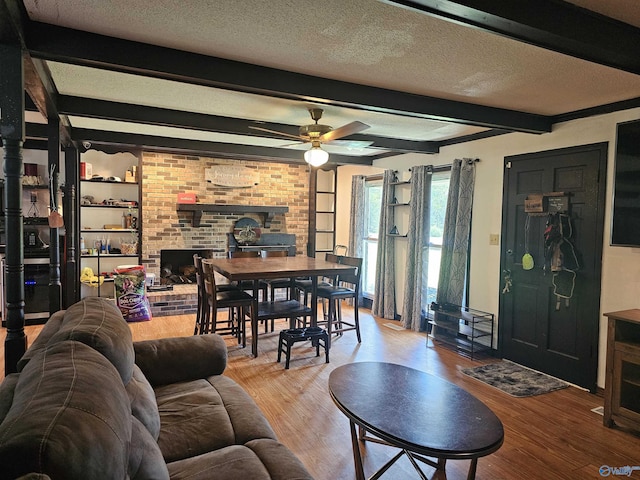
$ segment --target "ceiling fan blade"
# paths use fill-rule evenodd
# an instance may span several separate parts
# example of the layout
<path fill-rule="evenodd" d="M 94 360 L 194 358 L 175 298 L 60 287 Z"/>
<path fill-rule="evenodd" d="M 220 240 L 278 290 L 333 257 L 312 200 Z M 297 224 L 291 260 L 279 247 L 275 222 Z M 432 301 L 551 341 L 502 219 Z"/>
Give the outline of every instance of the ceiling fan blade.
<path fill-rule="evenodd" d="M 308 141 L 303 139 L 299 139 L 300 141 L 295 143 L 291 143 L 282 145 L 279 145 L 278 148 L 286 148 L 294 146 L 299 146 L 305 143 L 308 143 Z"/>
<path fill-rule="evenodd" d="M 371 141 L 347 140 L 338 139 L 331 142 L 332 146 L 338 146 L 343 147 L 349 149 L 362 149 L 371 146 L 375 142 Z"/>
<path fill-rule="evenodd" d="M 319 137 L 320 142 L 328 142 L 353 134 L 357 133 L 366 129 L 370 128 L 370 126 L 359 121 L 355 121 L 330 131 Z"/>
<path fill-rule="evenodd" d="M 247 127 L 250 129 L 257 130 L 277 135 L 286 137 L 293 138 L 303 141 L 305 141 L 305 139 L 301 137 L 283 132 L 267 129 L 260 127 L 252 126 Z"/>

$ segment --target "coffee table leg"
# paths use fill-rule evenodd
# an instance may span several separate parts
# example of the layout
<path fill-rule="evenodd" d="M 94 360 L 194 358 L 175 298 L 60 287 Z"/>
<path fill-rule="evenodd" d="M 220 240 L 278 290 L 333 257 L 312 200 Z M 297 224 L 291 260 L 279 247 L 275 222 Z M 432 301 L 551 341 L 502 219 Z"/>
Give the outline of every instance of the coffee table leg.
<path fill-rule="evenodd" d="M 356 477 L 357 480 L 364 480 L 365 478 L 363 468 L 361 455 L 358 437 L 356 432 L 356 428 L 354 422 L 350 420 L 350 428 L 352 445 Z"/>
<path fill-rule="evenodd" d="M 477 458 L 472 458 L 468 473 L 467 480 L 474 480 L 476 475 L 477 464 L 478 460 Z"/>

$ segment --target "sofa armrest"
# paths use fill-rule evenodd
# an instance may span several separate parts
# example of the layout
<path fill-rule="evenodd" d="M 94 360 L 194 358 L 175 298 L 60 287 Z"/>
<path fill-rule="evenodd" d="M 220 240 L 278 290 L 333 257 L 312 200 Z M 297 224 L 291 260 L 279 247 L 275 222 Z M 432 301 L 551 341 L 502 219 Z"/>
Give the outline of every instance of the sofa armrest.
<path fill-rule="evenodd" d="M 215 334 L 184 337 L 176 337 L 134 342 L 135 361 L 150 383 L 155 386 L 204 378 L 209 376 L 222 374 L 226 367 L 227 361 L 227 349 L 224 339 L 220 336 Z"/>

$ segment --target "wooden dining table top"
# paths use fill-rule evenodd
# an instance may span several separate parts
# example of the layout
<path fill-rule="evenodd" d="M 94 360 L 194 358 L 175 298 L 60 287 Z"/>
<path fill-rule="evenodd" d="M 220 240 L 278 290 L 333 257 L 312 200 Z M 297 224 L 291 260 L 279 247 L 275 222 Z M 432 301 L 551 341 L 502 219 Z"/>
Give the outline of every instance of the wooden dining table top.
<path fill-rule="evenodd" d="M 209 264 L 214 270 L 232 281 L 311 276 L 330 276 L 342 273 L 347 274 L 355 274 L 356 267 L 327 261 L 323 259 L 314 258 L 300 255 L 301 256 L 273 257 L 263 258 L 259 257 L 251 258 L 222 258 L 202 259 L 205 263 Z"/>

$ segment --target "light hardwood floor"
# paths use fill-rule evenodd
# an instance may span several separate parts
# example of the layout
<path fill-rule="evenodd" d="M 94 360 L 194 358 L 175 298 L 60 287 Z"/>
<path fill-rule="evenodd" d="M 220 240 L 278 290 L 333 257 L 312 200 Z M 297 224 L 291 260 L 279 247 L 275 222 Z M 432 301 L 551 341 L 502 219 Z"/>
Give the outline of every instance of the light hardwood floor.
<path fill-rule="evenodd" d="M 317 480 L 355 479 L 347 418 L 334 405 L 328 393 L 327 384 L 329 373 L 339 365 L 359 361 L 382 361 L 403 364 L 444 378 L 464 388 L 488 405 L 504 423 L 506 441 L 499 451 L 478 461 L 477 480 L 500 479 L 598 479 L 600 466 L 640 466 L 640 437 L 617 429 L 607 429 L 602 424 L 602 416 L 590 412 L 592 408 L 602 405 L 602 398 L 573 387 L 535 397 L 517 399 L 461 374 L 461 369 L 479 364 L 440 347 L 426 344 L 425 334 L 404 330 L 398 331 L 385 326 L 391 321 L 373 317 L 365 310 L 361 310 L 362 344 L 356 342 L 354 331 L 332 341 L 331 364 L 324 364 L 324 356 L 315 357 L 315 351 L 304 344 L 296 344 L 293 348 L 290 370 L 284 370 L 284 363 L 276 363 L 277 333 L 261 334 L 259 341 L 259 358 L 252 358 L 249 348 L 240 349 L 230 337 L 227 341 L 230 359 L 225 374 L 239 382 L 255 400 L 269 420 L 280 440 L 296 453 Z M 130 324 L 135 340 L 161 337 L 192 335 L 194 315 L 155 317 L 152 321 Z M 365 475 L 370 475 L 392 455 L 393 450 L 385 446 L 367 443 L 364 458 Z M 387 480 L 403 480 L 419 478 L 406 460 L 401 460 L 382 477 Z M 469 461 L 448 461 L 447 468 L 448 480 L 465 479 Z M 29 340 L 35 338 L 41 327 L 26 327 Z M 0 329 L 0 352 L 3 359 L 4 329 Z M 345 306 L 344 315 L 352 315 L 352 310 Z M 631 478 L 640 478 L 640 472 L 633 471 Z M 285 328 L 283 323 L 276 323 L 276 329 Z"/>

